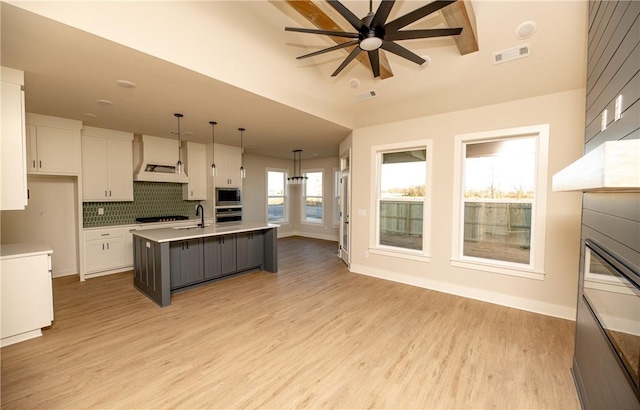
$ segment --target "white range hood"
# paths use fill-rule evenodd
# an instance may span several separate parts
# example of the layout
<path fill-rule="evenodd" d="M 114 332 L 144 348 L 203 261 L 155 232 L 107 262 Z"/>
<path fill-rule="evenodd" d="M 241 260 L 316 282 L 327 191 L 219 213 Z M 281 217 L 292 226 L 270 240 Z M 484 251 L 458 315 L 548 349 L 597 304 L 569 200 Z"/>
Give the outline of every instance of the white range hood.
<path fill-rule="evenodd" d="M 134 174 L 133 181 L 161 182 L 182 183 L 188 183 L 188 176 L 184 174 L 175 174 L 175 168 L 179 151 L 179 144 L 177 140 L 155 137 L 147 135 L 135 135 L 133 145 Z"/>
<path fill-rule="evenodd" d="M 640 139 L 632 140 L 607 141 L 591 151 L 578 160 L 561 170 L 553 176 L 552 185 L 552 191 L 577 191 L 600 192 L 640 192 Z"/>

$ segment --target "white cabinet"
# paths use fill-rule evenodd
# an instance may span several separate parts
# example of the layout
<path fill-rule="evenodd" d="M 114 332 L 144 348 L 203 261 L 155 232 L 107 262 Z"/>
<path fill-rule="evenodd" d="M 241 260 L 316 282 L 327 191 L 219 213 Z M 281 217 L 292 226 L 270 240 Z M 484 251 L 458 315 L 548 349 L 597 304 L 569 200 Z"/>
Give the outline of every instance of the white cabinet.
<path fill-rule="evenodd" d="M 89 274 L 102 271 L 106 271 L 119 268 L 124 266 L 124 250 L 123 227 L 116 228 L 84 230 L 85 250 L 85 272 Z"/>
<path fill-rule="evenodd" d="M 84 127 L 82 134 L 82 151 L 83 201 L 88 202 L 117 201 L 133 201 L 133 165 L 132 148 L 133 134 L 131 133 L 109 130 L 91 127 Z"/>
<path fill-rule="evenodd" d="M 207 200 L 207 176 L 206 145 L 192 142 L 185 142 L 182 146 L 182 159 L 189 179 L 187 184 L 183 184 L 183 200 Z"/>
<path fill-rule="evenodd" d="M 214 153 L 214 162 L 216 166 L 215 186 L 220 187 L 242 187 L 242 179 L 240 175 L 240 168 L 242 163 L 241 152 L 240 148 L 224 145 L 214 144 L 215 148 Z"/>
<path fill-rule="evenodd" d="M 40 328 L 50 326 L 53 319 L 53 302 L 51 268 L 51 255 L 52 251 L 47 245 L 40 243 L 20 243 L 0 246 L 0 304 L 1 317 L 0 331 L 1 347 L 43 335 Z"/>
<path fill-rule="evenodd" d="M 27 173 L 62 175 L 79 175 L 81 170 L 81 154 L 80 131 L 82 123 L 78 121 L 27 113 L 26 117 L 27 129 Z"/>
<path fill-rule="evenodd" d="M 1 156 L 0 173 L 0 210 L 23 210 L 27 204 L 26 154 L 25 127 L 24 94 L 23 86 L 24 82 L 24 75 L 22 71 L 2 67 L 0 72 L 1 82 L 1 132 L 0 136 L 1 144 L 0 152 Z"/>

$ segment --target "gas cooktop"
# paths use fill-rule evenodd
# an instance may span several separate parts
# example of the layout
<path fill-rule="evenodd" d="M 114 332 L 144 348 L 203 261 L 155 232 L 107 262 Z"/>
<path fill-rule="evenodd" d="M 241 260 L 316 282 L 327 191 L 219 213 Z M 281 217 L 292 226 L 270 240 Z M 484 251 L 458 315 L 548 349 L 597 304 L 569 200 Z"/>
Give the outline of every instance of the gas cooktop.
<path fill-rule="evenodd" d="M 187 216 L 179 215 L 170 215 L 168 216 L 160 216 L 142 217 L 136 218 L 136 222 L 147 223 L 161 222 L 174 221 L 185 220 L 189 218 Z"/>

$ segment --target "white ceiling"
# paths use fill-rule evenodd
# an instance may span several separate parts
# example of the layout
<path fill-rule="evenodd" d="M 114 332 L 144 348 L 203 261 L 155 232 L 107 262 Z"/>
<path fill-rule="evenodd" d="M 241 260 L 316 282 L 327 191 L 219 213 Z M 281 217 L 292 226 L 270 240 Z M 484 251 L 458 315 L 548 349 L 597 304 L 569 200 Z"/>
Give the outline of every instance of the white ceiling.
<path fill-rule="evenodd" d="M 528 1 L 472 1 L 480 51 L 462 57 L 451 38 L 403 41 L 402 45 L 419 55 L 431 57 L 431 64 L 425 69 L 392 54 L 387 54 L 394 76 L 386 80 L 374 79 L 367 68 L 353 61 L 336 79 L 330 76 L 347 54 L 340 50 L 310 59 L 296 61 L 297 56 L 331 45 L 325 37 L 284 31 L 285 26 L 312 27 L 295 15 L 283 12 L 277 0 L 168 2 L 23 2 L 1 3 L 1 65 L 25 71 L 27 111 L 80 120 L 87 125 L 172 138 L 177 126 L 173 113 L 184 113 L 181 127 L 187 141 L 211 142 L 210 120 L 217 120 L 216 142 L 239 146 L 239 127 L 245 127 L 246 152 L 291 159 L 293 149 L 303 149 L 303 157 L 337 155 L 338 145 L 352 129 L 585 87 L 587 1 Z M 492 53 L 526 44 L 530 46 L 531 56 L 511 62 L 493 66 Z M 515 35 L 517 25 L 530 19 L 537 23 L 537 31 L 530 40 L 518 40 Z M 389 20 L 424 5 L 426 1 L 397 1 Z M 410 28 L 443 27 L 440 15 L 427 17 Z M 356 15 L 365 16 L 369 1 L 343 1 Z M 379 97 L 361 102 L 356 95 L 373 89 Z M 136 82 L 135 89 L 125 89 L 115 84 L 120 78 Z M 99 99 L 110 99 L 114 104 L 106 108 L 95 102 Z M 358 79 L 361 85 L 357 89 L 350 86 L 350 79 Z M 98 117 L 90 120 L 81 115 L 90 111 Z"/>

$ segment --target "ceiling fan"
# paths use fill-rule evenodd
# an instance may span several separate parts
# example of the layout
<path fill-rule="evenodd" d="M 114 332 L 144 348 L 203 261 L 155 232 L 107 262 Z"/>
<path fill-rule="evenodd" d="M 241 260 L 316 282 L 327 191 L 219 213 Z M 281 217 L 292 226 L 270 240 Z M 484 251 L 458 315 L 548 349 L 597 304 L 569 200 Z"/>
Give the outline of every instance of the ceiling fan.
<path fill-rule="evenodd" d="M 403 28 L 427 16 L 456 1 L 452 0 L 443 1 L 439 0 L 434 1 L 388 23 L 386 21 L 396 0 L 383 0 L 374 15 L 372 8 L 372 0 L 369 3 L 369 13 L 361 20 L 337 0 L 326 0 L 340 15 L 346 19 L 357 32 L 352 32 L 286 27 L 284 31 L 318 34 L 353 39 L 328 48 L 297 57 L 297 59 L 304 59 L 343 48 L 355 46 L 351 52 L 333 73 L 332 77 L 337 76 L 362 50 L 367 52 L 374 77 L 380 77 L 380 61 L 379 50 L 383 49 L 413 62 L 419 65 L 424 64 L 426 60 L 396 43 L 396 41 L 458 35 L 462 32 L 462 28 L 427 29 L 415 30 L 400 30 Z"/>

